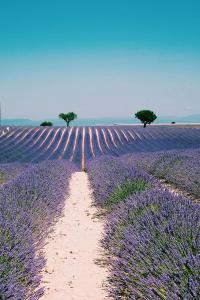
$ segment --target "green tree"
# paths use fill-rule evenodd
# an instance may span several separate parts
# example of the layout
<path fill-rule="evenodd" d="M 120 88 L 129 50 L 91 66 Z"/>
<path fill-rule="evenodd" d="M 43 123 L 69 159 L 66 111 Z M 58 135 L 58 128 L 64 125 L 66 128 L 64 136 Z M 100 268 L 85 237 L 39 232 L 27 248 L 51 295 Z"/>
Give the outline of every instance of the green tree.
<path fill-rule="evenodd" d="M 157 117 L 155 113 L 153 111 L 149 110 L 140 110 L 142 111 L 138 111 L 135 115 L 135 117 L 141 121 L 144 125 L 144 129 L 148 123 L 149 124 L 150 124 L 155 121 Z"/>
<path fill-rule="evenodd" d="M 53 123 L 49 121 L 45 121 L 41 123 L 40 126 L 53 126 Z"/>
<path fill-rule="evenodd" d="M 59 114 L 59 118 L 63 120 L 67 123 L 67 128 L 69 125 L 69 123 L 77 118 L 77 115 L 73 112 L 67 112 L 69 113 L 64 114 L 66 113 L 61 113 Z"/>

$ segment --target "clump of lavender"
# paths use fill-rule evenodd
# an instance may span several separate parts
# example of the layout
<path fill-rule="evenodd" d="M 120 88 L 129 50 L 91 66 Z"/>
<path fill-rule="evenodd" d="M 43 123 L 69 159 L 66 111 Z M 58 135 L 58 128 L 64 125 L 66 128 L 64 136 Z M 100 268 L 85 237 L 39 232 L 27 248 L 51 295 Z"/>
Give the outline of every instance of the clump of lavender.
<path fill-rule="evenodd" d="M 58 162 L 49 161 L 33 166 L 29 166 L 26 171 L 21 173 L 20 175 L 4 184 L 0 188 L 0 299 L 38 299 L 40 294 L 42 293 L 42 289 L 38 289 L 40 278 L 39 274 L 45 262 L 41 252 L 44 240 L 51 226 L 56 219 L 61 214 L 68 188 L 69 179 L 72 173 L 76 168 L 71 163 L 62 161 Z"/>
<path fill-rule="evenodd" d="M 135 192 L 143 190 L 148 186 L 154 185 L 158 184 L 154 178 L 146 173 L 138 170 L 133 167 L 128 168 L 122 163 L 114 157 L 108 156 L 103 156 L 105 157 L 100 157 L 93 160 L 89 161 L 87 165 L 87 169 L 89 177 L 93 191 L 96 203 L 102 207 L 106 207 L 119 202 L 119 201 L 125 199 L 129 195 L 135 191 Z"/>
<path fill-rule="evenodd" d="M 200 237 L 199 233 L 200 211 L 200 206 L 187 199 L 177 196 L 172 195 L 171 192 L 154 189 L 133 196 L 116 206 L 108 218 L 105 236 L 103 243 L 105 247 L 114 258 L 111 262 L 112 268 L 112 272 L 109 279 L 110 283 L 110 295 L 115 299 L 199 299 L 200 295 Z"/>

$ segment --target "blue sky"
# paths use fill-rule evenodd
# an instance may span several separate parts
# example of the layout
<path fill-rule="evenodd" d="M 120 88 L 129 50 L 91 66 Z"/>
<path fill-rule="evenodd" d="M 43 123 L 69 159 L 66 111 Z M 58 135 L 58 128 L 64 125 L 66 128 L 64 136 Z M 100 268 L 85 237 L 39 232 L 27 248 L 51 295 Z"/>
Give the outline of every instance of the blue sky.
<path fill-rule="evenodd" d="M 200 113 L 200 38 L 200 2 L 196 0 L 187 1 L 183 0 L 123 0 L 103 0 L 99 1 L 79 0 L 74 1 L 60 0 L 18 0 L 0 1 L 0 99 L 2 103 L 5 117 L 17 117 L 38 118 L 53 117 L 62 111 L 76 111 L 80 117 L 99 117 L 116 116 L 128 117 L 141 108 L 151 108 L 161 115 L 184 115 Z"/>

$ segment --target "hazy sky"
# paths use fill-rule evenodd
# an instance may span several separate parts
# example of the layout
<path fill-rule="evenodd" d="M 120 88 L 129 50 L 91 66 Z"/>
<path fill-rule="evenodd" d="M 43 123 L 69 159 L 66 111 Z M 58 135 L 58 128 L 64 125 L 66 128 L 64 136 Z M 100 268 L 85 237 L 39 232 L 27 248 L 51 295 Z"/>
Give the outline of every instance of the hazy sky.
<path fill-rule="evenodd" d="M 37 119 L 57 116 L 59 112 L 75 111 L 81 117 L 130 117 L 137 109 L 150 108 L 154 110 L 160 115 L 187 115 L 200 113 L 200 0 L 194 0 L 65 0 L 0 0 L 0 100 L 3 106 L 4 117 L 21 117 Z"/>

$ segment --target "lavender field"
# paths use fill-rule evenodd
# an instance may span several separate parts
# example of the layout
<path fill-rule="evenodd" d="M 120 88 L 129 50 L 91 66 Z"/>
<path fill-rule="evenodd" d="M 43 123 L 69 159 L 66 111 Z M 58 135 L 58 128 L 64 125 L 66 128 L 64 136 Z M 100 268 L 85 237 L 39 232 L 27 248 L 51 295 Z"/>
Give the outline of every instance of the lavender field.
<path fill-rule="evenodd" d="M 145 129 L 139 126 L 105 126 L 103 127 L 54 127 L 50 128 L 34 127 L 2 127 L 0 134 L 0 299 L 40 299 L 44 292 L 41 282 L 41 271 L 45 266 L 46 260 L 42 251 L 46 237 L 61 216 L 66 198 L 70 195 L 69 184 L 72 174 L 82 169 L 87 173 L 95 205 L 105 220 L 105 226 L 101 245 L 104 250 L 109 273 L 107 283 L 108 299 L 141 300 L 200 299 L 200 207 L 198 202 L 200 197 L 200 128 L 181 128 L 162 126 L 152 126 Z M 162 181 L 172 185 L 170 190 Z M 177 188 L 179 192 L 173 192 Z"/>
<path fill-rule="evenodd" d="M 147 127 L 145 131 L 141 126 L 106 126 L 104 127 L 73 127 L 69 128 L 63 127 L 48 128 L 38 127 L 11 127 L 7 130 L 6 128 L 2 128 L 0 135 L 0 163 L 11 162 L 39 162 L 45 160 L 59 160 L 66 159 L 74 162 L 80 166 L 82 166 L 90 159 L 103 155 L 112 155 L 117 156 L 128 153 L 150 152 L 175 149 L 198 148 L 200 145 L 200 128 L 181 128 L 162 126 Z"/>

